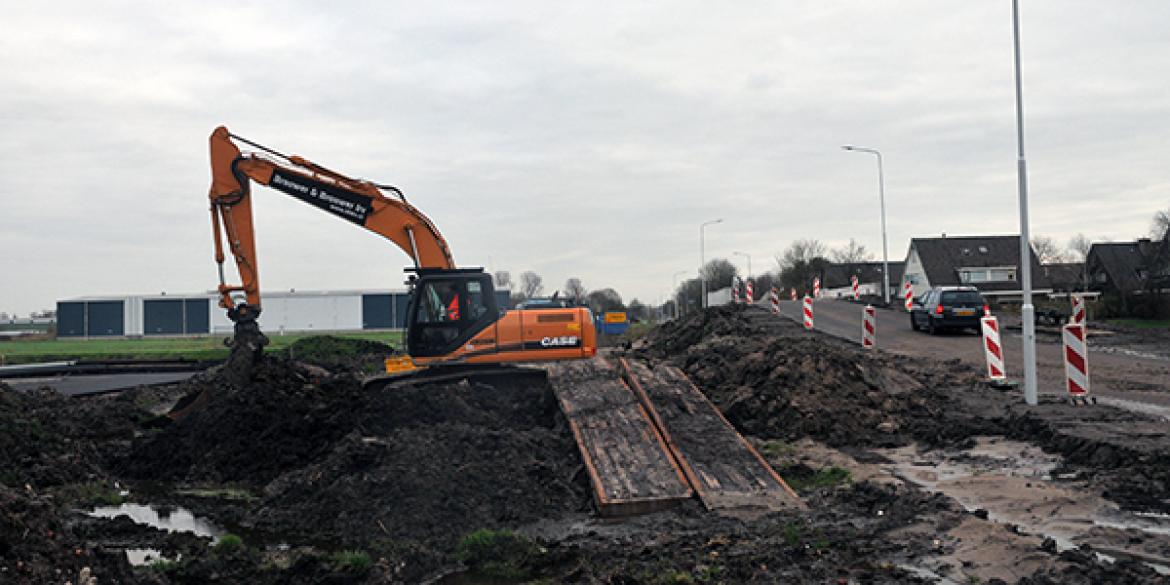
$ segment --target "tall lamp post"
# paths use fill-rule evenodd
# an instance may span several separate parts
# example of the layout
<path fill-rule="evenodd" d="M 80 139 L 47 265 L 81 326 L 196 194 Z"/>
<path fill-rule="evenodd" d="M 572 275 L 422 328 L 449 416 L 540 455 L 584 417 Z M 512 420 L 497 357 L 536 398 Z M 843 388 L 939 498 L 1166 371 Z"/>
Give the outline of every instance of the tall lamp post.
<path fill-rule="evenodd" d="M 705 253 L 704 230 L 707 225 L 711 225 L 723 222 L 722 218 L 702 223 L 699 228 L 700 238 L 700 256 L 699 275 L 701 282 L 701 291 L 700 308 L 707 308 L 706 280 L 703 272 L 705 261 Z"/>
<path fill-rule="evenodd" d="M 679 300 L 679 296 L 677 292 L 677 281 L 679 276 L 687 274 L 687 270 L 675 272 L 672 278 L 672 286 L 671 293 L 675 302 L 674 311 L 674 318 L 678 318 L 680 314 Z"/>
<path fill-rule="evenodd" d="M 1020 273 L 1022 284 L 1022 303 L 1021 314 L 1023 334 L 1024 387 L 1026 404 L 1038 405 L 1036 364 L 1034 307 L 1032 301 L 1031 256 L 1028 211 L 1027 171 L 1024 149 L 1024 137 L 1019 23 L 1018 10 L 1018 0 L 1013 0 L 1012 6 L 1015 77 L 1015 90 L 1018 160 L 1018 186 L 1020 233 L 1019 247 L 1020 251 Z"/>
<path fill-rule="evenodd" d="M 750 254 L 740 252 L 736 251 L 732 251 L 733 255 L 737 255 L 746 257 L 747 261 L 747 276 L 749 280 L 752 275 L 751 262 L 751 258 Z"/>
<path fill-rule="evenodd" d="M 879 192 L 882 238 L 883 252 L 883 276 L 884 280 L 883 295 L 883 301 L 888 306 L 890 301 L 889 296 L 890 285 L 889 276 L 888 248 L 887 239 L 886 218 L 884 202 L 884 173 L 881 153 L 877 149 L 862 147 L 851 145 L 845 145 L 841 148 L 847 151 L 863 152 L 876 155 L 878 165 L 879 177 Z"/>

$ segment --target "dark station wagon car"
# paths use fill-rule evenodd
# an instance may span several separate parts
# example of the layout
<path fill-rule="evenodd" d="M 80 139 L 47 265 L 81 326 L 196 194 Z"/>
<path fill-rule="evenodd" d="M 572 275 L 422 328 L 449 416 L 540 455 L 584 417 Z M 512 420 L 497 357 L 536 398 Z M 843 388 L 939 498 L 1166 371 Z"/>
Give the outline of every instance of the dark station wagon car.
<path fill-rule="evenodd" d="M 980 319 L 989 308 L 978 289 L 968 286 L 934 287 L 913 302 L 910 318 L 912 330 L 924 330 L 933 334 L 945 329 L 959 329 L 970 328 L 980 332 Z"/>

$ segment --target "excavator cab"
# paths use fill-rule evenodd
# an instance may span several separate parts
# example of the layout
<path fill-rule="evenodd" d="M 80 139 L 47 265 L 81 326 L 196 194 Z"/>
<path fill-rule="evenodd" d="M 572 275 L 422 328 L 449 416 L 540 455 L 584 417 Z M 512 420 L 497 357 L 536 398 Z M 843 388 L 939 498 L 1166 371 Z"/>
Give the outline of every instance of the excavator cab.
<path fill-rule="evenodd" d="M 416 269 L 408 282 L 412 290 L 407 313 L 406 342 L 409 356 L 425 358 L 452 354 L 483 330 L 489 327 L 499 319 L 500 314 L 491 276 L 479 268 L 464 269 Z"/>

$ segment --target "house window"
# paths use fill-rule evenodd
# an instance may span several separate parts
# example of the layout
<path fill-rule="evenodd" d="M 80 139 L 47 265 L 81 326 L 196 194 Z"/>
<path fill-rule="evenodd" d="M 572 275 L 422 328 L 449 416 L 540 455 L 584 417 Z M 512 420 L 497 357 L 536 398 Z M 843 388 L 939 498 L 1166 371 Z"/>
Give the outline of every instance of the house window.
<path fill-rule="evenodd" d="M 999 268 L 987 268 L 980 267 L 976 268 L 960 268 L 958 272 L 961 283 L 1012 282 L 1016 280 L 1016 269 L 1011 267 Z"/>
<path fill-rule="evenodd" d="M 995 282 L 1016 281 L 1016 270 L 1013 268 L 995 268 L 989 270 L 989 275 L 988 280 Z"/>

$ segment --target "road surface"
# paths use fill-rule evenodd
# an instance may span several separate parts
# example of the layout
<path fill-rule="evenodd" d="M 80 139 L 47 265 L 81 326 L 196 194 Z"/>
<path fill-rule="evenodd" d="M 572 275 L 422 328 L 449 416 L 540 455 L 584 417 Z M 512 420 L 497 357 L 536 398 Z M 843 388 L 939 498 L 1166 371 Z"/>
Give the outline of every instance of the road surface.
<path fill-rule="evenodd" d="M 199 372 L 166 372 L 162 373 L 130 373 L 68 376 L 51 376 L 36 378 L 14 378 L 3 381 L 16 390 L 25 391 L 32 390 L 45 386 L 52 387 L 62 394 L 73 395 L 91 394 L 124 389 L 138 386 L 170 383 L 187 379 Z"/>
<path fill-rule="evenodd" d="M 1143 409 L 1142 404 L 1151 406 L 1143 410 L 1164 416 L 1170 415 L 1170 359 L 1145 352 L 1136 347 L 1110 347 L 1107 334 L 1098 335 L 1089 327 L 1089 368 L 1092 393 L 1106 402 L 1132 409 Z M 947 332 L 932 336 L 924 332 L 915 332 L 910 327 L 909 315 L 903 310 L 878 308 L 877 313 L 877 348 L 893 353 L 938 359 L 958 359 L 982 370 L 985 366 L 981 337 L 969 330 L 961 332 Z M 862 305 L 844 300 L 825 299 L 816 301 L 814 307 L 814 323 L 817 330 L 860 343 Z M 1037 334 L 1038 389 L 1041 394 L 1065 394 L 1062 346 L 1057 334 Z M 1003 330 L 1002 341 L 1008 374 L 1012 380 L 1022 380 L 1022 337 L 1019 331 Z M 798 321 L 802 318 L 800 301 L 781 301 L 781 314 Z M 1133 401 L 1140 405 L 1127 405 L 1122 401 Z M 762 311 L 767 305 L 757 305 Z"/>

